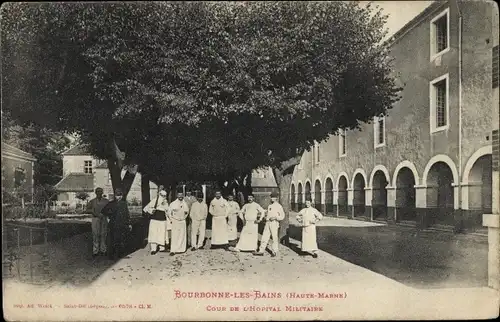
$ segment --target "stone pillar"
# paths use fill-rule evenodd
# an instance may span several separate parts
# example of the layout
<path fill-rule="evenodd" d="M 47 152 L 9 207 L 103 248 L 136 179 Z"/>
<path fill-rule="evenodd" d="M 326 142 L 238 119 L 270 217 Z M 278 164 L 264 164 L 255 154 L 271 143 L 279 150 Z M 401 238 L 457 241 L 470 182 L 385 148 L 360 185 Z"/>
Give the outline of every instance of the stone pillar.
<path fill-rule="evenodd" d="M 333 202 L 334 216 L 339 216 L 338 201 L 338 190 L 339 189 L 335 188 L 333 190 Z"/>
<path fill-rule="evenodd" d="M 387 193 L 387 221 L 390 223 L 395 223 L 396 221 L 396 187 L 395 187 L 388 185 L 387 187 L 386 185 Z"/>
<path fill-rule="evenodd" d="M 372 204 L 373 194 L 373 190 L 370 186 L 370 188 L 365 188 L 365 216 L 366 216 L 371 220 L 369 221 L 373 221 L 373 209 Z"/>
<path fill-rule="evenodd" d="M 321 195 L 321 209 L 320 211 L 324 214 L 328 213 L 327 212 L 326 207 L 326 190 L 322 190 L 320 191 Z"/>
<path fill-rule="evenodd" d="M 354 189 L 352 188 L 348 188 L 347 190 L 348 198 L 347 196 L 348 206 L 348 215 L 351 220 L 354 216 L 354 208 L 353 204 L 354 194 Z"/>
<path fill-rule="evenodd" d="M 415 195 L 417 226 L 420 228 L 426 228 L 428 225 L 427 214 L 426 210 L 427 204 L 427 185 L 415 185 Z"/>
<path fill-rule="evenodd" d="M 500 199 L 500 151 L 499 128 L 500 119 L 499 98 L 499 87 L 497 83 L 492 89 L 493 98 L 492 101 L 492 186 L 492 214 L 483 214 L 483 226 L 488 227 L 488 285 L 495 289 L 500 289 L 500 211 L 499 207 Z M 496 10 L 492 10 L 493 26 L 493 35 L 497 35 L 499 28 L 499 17 Z M 493 36 L 492 46 L 499 46 L 498 37 Z M 498 55 L 492 59 L 499 60 Z"/>

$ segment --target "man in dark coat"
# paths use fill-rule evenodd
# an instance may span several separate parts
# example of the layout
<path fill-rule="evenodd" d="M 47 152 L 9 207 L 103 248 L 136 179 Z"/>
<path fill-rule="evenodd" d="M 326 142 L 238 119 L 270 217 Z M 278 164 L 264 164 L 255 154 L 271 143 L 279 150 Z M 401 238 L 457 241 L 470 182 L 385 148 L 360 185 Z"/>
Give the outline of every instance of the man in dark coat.
<path fill-rule="evenodd" d="M 110 259 L 119 259 L 126 255 L 127 245 L 130 238 L 130 232 L 132 227 L 130 223 L 130 216 L 127 201 L 123 198 L 123 194 L 121 190 L 117 189 L 115 195 L 115 199 L 108 203 L 108 204 L 103 211 L 110 219 L 108 227 L 109 227 L 109 237 L 110 244 L 108 250 L 108 252 Z"/>

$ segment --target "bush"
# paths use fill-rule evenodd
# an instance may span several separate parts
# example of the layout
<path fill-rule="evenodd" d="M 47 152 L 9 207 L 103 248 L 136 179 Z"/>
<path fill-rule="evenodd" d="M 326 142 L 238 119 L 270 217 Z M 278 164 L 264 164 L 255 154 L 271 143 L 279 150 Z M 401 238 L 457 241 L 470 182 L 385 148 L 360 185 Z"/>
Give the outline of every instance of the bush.
<path fill-rule="evenodd" d="M 3 211 L 5 218 L 11 219 L 15 219 L 38 218 L 47 218 L 51 215 L 42 207 L 33 205 L 29 205 L 24 208 L 17 206 L 7 207 L 3 208 Z"/>

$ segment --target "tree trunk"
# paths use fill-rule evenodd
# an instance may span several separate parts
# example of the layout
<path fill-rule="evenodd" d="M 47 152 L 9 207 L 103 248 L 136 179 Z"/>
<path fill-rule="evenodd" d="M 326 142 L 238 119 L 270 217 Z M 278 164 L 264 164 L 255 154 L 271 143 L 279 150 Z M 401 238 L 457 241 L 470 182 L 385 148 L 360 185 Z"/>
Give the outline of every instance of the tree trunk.
<path fill-rule="evenodd" d="M 280 202 L 284 210 L 285 214 L 285 218 L 280 223 L 278 235 L 281 243 L 287 246 L 289 245 L 289 231 L 291 203 L 290 192 L 290 188 L 295 167 L 299 163 L 301 158 L 301 154 L 299 154 L 294 157 L 286 161 L 282 162 L 279 168 L 274 167 L 272 168 L 275 179 L 279 190 Z"/>
<path fill-rule="evenodd" d="M 135 178 L 136 174 L 136 170 L 132 169 L 127 169 L 124 176 L 122 180 L 123 192 L 124 198 L 126 198 L 128 194 L 129 193 Z"/>
<path fill-rule="evenodd" d="M 148 176 L 144 174 L 142 174 L 141 179 L 141 192 L 142 208 L 144 209 L 150 201 L 150 181 Z"/>
<path fill-rule="evenodd" d="M 279 201 L 283 208 L 285 213 L 285 217 L 280 223 L 278 235 L 280 242 L 285 245 L 289 245 L 289 229 L 291 205 L 290 192 L 290 186 L 292 181 L 293 171 L 288 171 L 284 174 L 281 170 L 277 169 L 273 169 L 274 174 L 279 190 Z"/>
<path fill-rule="evenodd" d="M 108 164 L 108 169 L 110 173 L 112 184 L 114 194 L 116 194 L 116 191 L 119 187 L 119 189 L 123 189 L 122 186 L 121 174 L 121 170 L 116 163 L 116 162 L 113 158 L 109 158 L 107 162 Z"/>

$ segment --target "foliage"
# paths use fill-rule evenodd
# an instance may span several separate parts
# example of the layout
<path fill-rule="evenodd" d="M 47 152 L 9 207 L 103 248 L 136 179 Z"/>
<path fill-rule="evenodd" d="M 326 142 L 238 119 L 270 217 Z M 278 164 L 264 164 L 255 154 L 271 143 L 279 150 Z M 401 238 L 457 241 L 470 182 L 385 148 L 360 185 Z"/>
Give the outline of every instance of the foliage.
<path fill-rule="evenodd" d="M 79 200 L 84 201 L 86 200 L 90 197 L 88 193 L 86 192 L 79 192 L 76 194 L 76 198 L 81 199 Z"/>
<path fill-rule="evenodd" d="M 285 162 L 299 155 L 316 141 L 322 141 L 343 128 L 354 128 L 387 110 L 398 97 L 386 49 L 379 45 L 385 34 L 383 28 L 385 17 L 371 6 L 362 7 L 353 2 L 182 2 L 154 2 L 139 5 L 135 3 L 47 3 L 43 4 L 11 3 L 3 8 L 2 42 L 9 45 L 2 46 L 5 92 L 4 107 L 17 119 L 42 125 L 56 131 L 79 132 L 97 156 L 111 160 L 110 169 L 119 166 L 114 143 L 125 153 L 125 162 L 139 164 L 139 170 L 159 182 L 204 181 L 234 178 L 262 166 L 284 167 Z"/>

